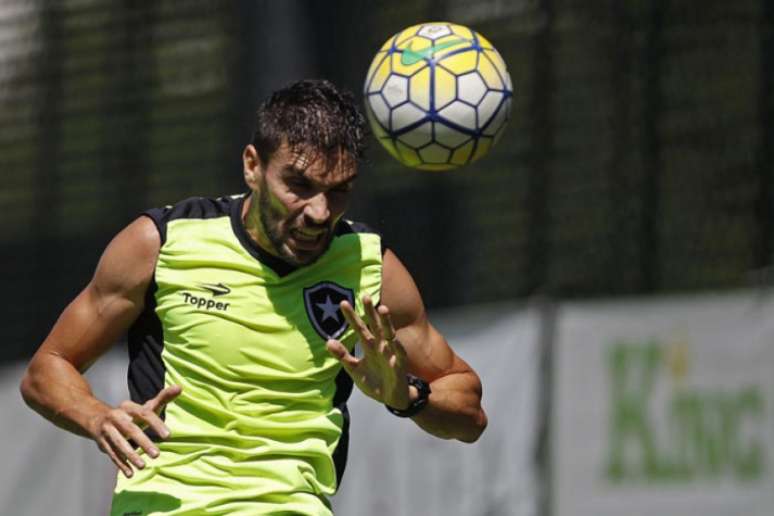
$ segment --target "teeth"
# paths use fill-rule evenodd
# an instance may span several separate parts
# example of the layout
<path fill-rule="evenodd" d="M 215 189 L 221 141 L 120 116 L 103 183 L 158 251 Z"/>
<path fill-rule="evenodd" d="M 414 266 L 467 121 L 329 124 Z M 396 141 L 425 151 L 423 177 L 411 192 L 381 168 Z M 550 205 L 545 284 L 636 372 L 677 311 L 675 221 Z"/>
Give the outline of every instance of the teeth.
<path fill-rule="evenodd" d="M 321 233 L 312 234 L 308 234 L 300 231 L 294 230 L 293 233 L 294 237 L 298 238 L 298 239 L 311 242 L 315 241 L 319 238 L 320 234 Z"/>

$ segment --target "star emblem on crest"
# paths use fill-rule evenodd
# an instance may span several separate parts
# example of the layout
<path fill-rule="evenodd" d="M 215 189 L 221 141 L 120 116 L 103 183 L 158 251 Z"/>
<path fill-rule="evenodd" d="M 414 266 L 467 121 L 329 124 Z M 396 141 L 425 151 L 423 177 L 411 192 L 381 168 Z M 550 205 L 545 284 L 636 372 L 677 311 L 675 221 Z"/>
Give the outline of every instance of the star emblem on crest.
<path fill-rule="evenodd" d="M 330 318 L 334 318 L 339 323 L 339 313 L 340 309 L 338 305 L 332 302 L 330 296 L 328 295 L 324 303 L 318 303 L 315 305 L 323 311 L 322 316 L 322 320 L 323 322 Z"/>
<path fill-rule="evenodd" d="M 304 303 L 309 321 L 314 329 L 323 339 L 338 338 L 346 331 L 348 325 L 340 310 L 340 303 L 345 300 L 354 306 L 355 295 L 353 290 L 329 281 L 325 281 L 303 289 Z"/>

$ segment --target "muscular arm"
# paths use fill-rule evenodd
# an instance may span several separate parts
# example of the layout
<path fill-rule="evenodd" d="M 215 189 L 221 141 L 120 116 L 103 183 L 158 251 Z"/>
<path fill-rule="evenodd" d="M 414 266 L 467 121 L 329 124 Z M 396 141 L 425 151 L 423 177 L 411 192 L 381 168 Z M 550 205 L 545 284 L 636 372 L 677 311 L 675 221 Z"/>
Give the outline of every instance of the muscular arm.
<path fill-rule="evenodd" d="M 158 232 L 150 218 L 140 217 L 114 238 L 105 251 L 90 282 L 62 313 L 46 339 L 31 360 L 21 384 L 21 394 L 28 405 L 56 425 L 82 436 L 94 439 L 105 453 L 130 477 L 132 472 L 125 459 L 132 460 L 136 467 L 144 465 L 118 434 L 134 438 L 148 451 L 154 447 L 139 429 L 130 424 L 136 417 L 129 406 L 118 409 L 109 406 L 95 397 L 82 373 L 114 343 L 140 314 L 144 306 L 144 296 L 151 280 L 160 245 Z M 163 434 L 162 422 L 154 420 L 147 422 Z"/>
<path fill-rule="evenodd" d="M 487 425 L 487 417 L 481 405 L 482 389 L 479 377 L 471 367 L 455 354 L 444 338 L 428 321 L 420 294 L 411 276 L 395 255 L 389 249 L 384 255 L 381 303 L 389 308 L 398 339 L 406 351 L 406 366 L 409 372 L 430 383 L 431 392 L 428 405 L 418 414 L 411 419 L 425 431 L 442 438 L 454 438 L 466 442 L 472 442 L 478 439 Z M 417 396 L 414 387 L 410 387 L 410 398 Z"/>

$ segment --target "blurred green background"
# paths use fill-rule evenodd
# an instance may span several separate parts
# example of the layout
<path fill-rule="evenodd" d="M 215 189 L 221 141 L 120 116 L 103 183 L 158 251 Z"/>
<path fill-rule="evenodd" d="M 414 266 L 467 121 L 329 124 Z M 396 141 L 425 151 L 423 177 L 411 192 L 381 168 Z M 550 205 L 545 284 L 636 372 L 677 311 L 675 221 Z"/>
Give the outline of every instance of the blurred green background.
<path fill-rule="evenodd" d="M 240 153 L 251 137 L 253 108 L 270 91 L 300 77 L 325 77 L 359 94 L 371 57 L 390 35 L 416 22 L 446 20 L 470 26 L 491 40 L 508 64 L 515 90 L 510 126 L 490 157 L 452 173 L 424 173 L 403 168 L 372 140 L 350 216 L 376 227 L 413 273 L 430 308 L 547 295 L 563 299 L 732 288 L 768 281 L 772 252 L 774 28 L 774 4 L 768 0 L 720 1 L 614 0 L 218 1 L 3 0 L 0 4 L 0 241 L 3 290 L 2 326 L 6 334 L 0 360 L 29 356 L 44 338 L 62 308 L 87 283 L 102 250 L 113 235 L 145 209 L 194 196 L 217 196 L 242 191 Z"/>

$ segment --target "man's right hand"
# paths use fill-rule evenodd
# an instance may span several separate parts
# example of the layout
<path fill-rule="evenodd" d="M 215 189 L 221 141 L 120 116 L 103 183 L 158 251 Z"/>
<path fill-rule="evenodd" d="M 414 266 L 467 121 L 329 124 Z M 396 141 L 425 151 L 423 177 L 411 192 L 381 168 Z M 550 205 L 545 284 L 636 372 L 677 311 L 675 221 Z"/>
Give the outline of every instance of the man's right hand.
<path fill-rule="evenodd" d="M 180 394 L 180 386 L 172 386 L 162 390 L 156 397 L 141 405 L 126 401 L 116 408 L 107 405 L 95 397 L 83 373 L 126 333 L 144 310 L 146 297 L 152 281 L 161 243 L 160 233 L 151 218 L 141 216 L 119 233 L 110 243 L 103 254 L 91 281 L 65 309 L 30 362 L 20 385 L 21 394 L 27 404 L 44 417 L 60 427 L 76 434 L 93 439 L 127 477 L 132 476 L 134 469 L 144 467 L 140 449 L 134 451 L 131 440 L 150 457 L 158 456 L 158 448 L 141 430 L 146 427 L 153 429 L 162 438 L 170 432 L 158 416 L 164 406 Z"/>
<path fill-rule="evenodd" d="M 159 454 L 159 450 L 147 435 L 143 432 L 143 428 L 150 428 L 162 439 L 168 438 L 170 434 L 169 428 L 164 424 L 159 415 L 166 405 L 177 397 L 182 391 L 181 386 L 173 385 L 163 389 L 152 399 L 141 405 L 131 401 L 124 401 L 118 407 L 110 409 L 95 419 L 90 430 L 91 435 L 101 450 L 108 455 L 113 462 L 123 473 L 128 478 L 133 476 L 133 467 L 142 470 L 146 464 L 130 443 L 132 439 L 149 457 L 156 458 Z"/>

